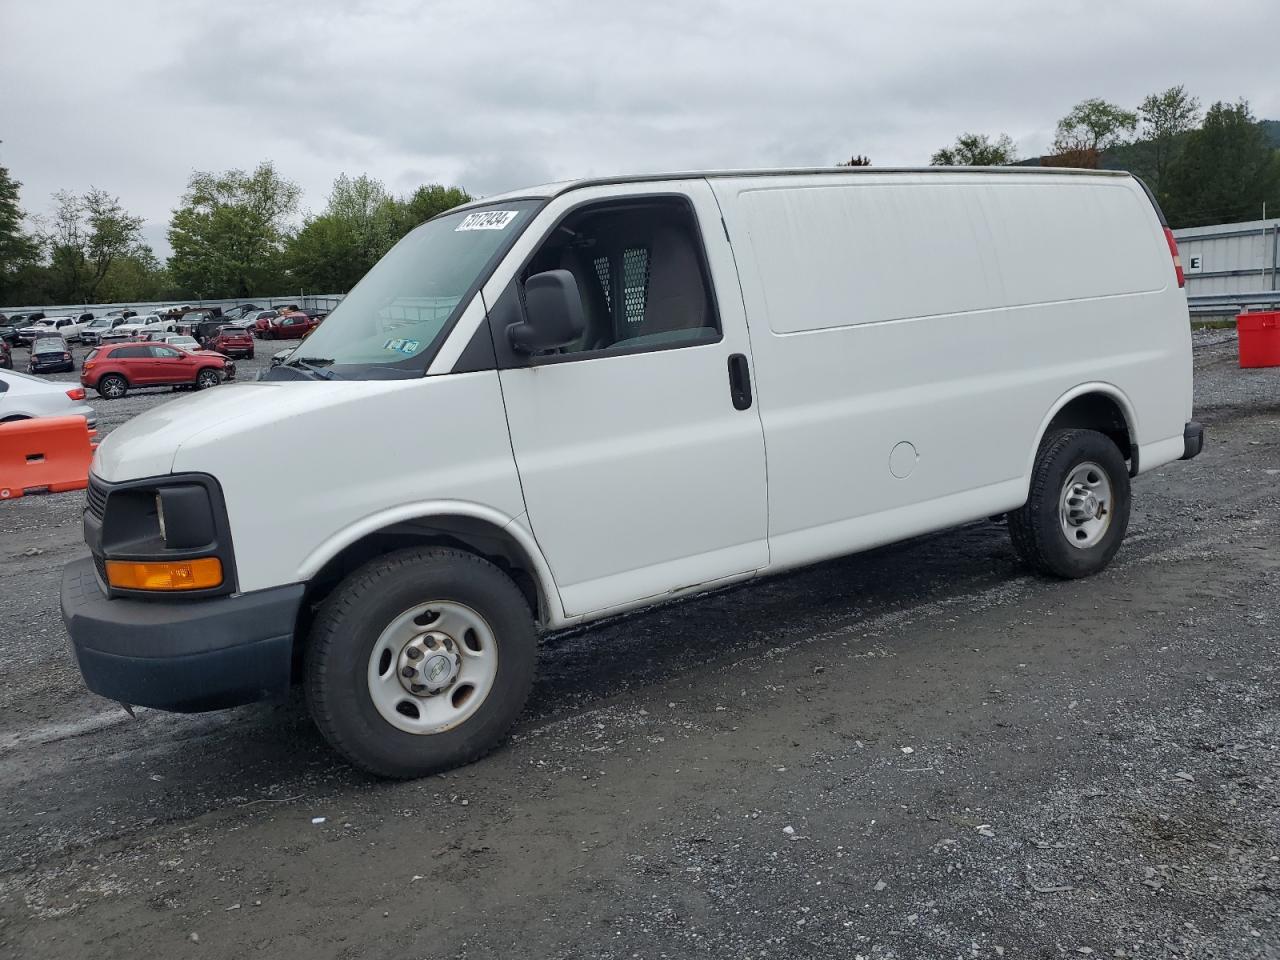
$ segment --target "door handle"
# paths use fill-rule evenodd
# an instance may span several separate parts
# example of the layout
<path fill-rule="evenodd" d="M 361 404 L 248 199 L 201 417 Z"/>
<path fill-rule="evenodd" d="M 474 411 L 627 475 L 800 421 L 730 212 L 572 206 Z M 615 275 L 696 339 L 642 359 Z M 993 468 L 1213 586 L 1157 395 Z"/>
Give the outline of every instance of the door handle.
<path fill-rule="evenodd" d="M 747 359 L 744 354 L 736 353 L 729 356 L 728 361 L 728 370 L 731 396 L 734 407 L 739 410 L 747 410 L 752 404 L 752 395 L 749 366 Z"/>

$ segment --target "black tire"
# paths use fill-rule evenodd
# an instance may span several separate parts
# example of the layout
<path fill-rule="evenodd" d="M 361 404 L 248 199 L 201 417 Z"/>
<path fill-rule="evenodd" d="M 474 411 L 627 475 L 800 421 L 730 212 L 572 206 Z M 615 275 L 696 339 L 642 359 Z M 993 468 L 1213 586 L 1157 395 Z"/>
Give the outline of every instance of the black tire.
<path fill-rule="evenodd" d="M 411 779 L 472 762 L 490 752 L 503 738 L 523 708 L 532 686 L 537 656 L 537 636 L 527 600 L 515 583 L 494 565 L 470 553 L 444 548 L 411 548 L 374 559 L 344 580 L 322 604 L 310 633 L 304 660 L 305 693 L 311 715 L 326 740 L 353 765 L 383 778 Z M 434 600 L 449 600 L 466 605 L 486 619 L 497 642 L 498 664 L 492 687 L 476 712 L 451 729 L 431 734 L 413 734 L 392 726 L 378 711 L 369 692 L 367 672 L 376 641 L 390 622 L 416 605 Z"/>
<path fill-rule="evenodd" d="M 1098 572 L 1107 566 L 1121 546 L 1130 516 L 1130 489 L 1128 468 L 1116 444 L 1104 434 L 1091 430 L 1071 429 L 1054 432 L 1043 440 L 1033 469 L 1028 502 L 1021 508 L 1008 514 L 1008 525 L 1014 548 L 1022 560 L 1039 573 L 1065 579 L 1081 578 Z M 1060 510 L 1066 484 L 1077 468 L 1091 462 L 1102 469 L 1112 490 L 1105 533 L 1090 546 L 1077 546 L 1064 530 Z"/>
<path fill-rule="evenodd" d="M 117 374 L 109 374 L 101 377 L 96 386 L 97 393 L 105 399 L 120 399 L 126 396 L 128 389 L 128 384 L 124 377 Z"/>
<path fill-rule="evenodd" d="M 198 371 L 194 385 L 196 390 L 202 390 L 211 388 L 219 385 L 222 381 L 220 376 L 216 370 L 212 368 L 204 368 Z"/>

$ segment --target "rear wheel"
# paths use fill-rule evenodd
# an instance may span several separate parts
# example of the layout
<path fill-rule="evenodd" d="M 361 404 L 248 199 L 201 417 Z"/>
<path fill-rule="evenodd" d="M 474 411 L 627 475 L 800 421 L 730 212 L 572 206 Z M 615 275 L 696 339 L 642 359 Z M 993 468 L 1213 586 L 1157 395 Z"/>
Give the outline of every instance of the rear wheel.
<path fill-rule="evenodd" d="M 217 371 L 211 368 L 204 368 L 199 371 L 195 383 L 196 390 L 204 390 L 221 384 L 221 378 Z"/>
<path fill-rule="evenodd" d="M 1122 543 L 1130 513 L 1130 488 L 1127 466 L 1114 441 L 1098 431 L 1072 429 L 1052 433 L 1042 444 L 1034 467 L 1028 501 L 1022 508 L 1009 514 L 1009 529 L 1015 550 L 1028 565 L 1044 574 L 1064 578 L 1079 578 L 1098 572 L 1110 562 Z"/>
<path fill-rule="evenodd" d="M 356 766 L 381 777 L 416 778 L 476 760 L 498 744 L 521 711 L 532 685 L 537 651 L 536 634 L 527 601 L 515 583 L 492 564 L 469 553 L 441 548 L 414 548 L 375 559 L 349 577 L 323 602 L 310 635 L 304 667 L 306 696 L 314 721 L 330 744 Z"/>
<path fill-rule="evenodd" d="M 96 389 L 101 397 L 111 400 L 123 398 L 127 394 L 128 384 L 124 377 L 114 374 L 109 374 L 100 378 Z"/>

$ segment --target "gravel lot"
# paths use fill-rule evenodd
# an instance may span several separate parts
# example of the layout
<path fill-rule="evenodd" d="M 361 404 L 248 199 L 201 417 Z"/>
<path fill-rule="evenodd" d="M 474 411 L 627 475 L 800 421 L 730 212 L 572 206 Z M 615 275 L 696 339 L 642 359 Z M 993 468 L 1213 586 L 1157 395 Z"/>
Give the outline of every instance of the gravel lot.
<path fill-rule="evenodd" d="M 913 958 L 1062 956 L 1280 958 L 1280 370 L 1237 370 L 1233 331 L 1196 334 L 1197 414 L 1210 431 L 1204 456 L 1139 479 L 1128 541 L 1110 570 L 1085 582 L 1056 583 L 1029 576 L 1016 563 L 1002 524 L 983 523 L 546 639 L 531 708 L 507 745 L 473 767 L 414 783 L 388 784 L 359 776 L 333 759 L 295 700 L 188 718 L 144 711 L 135 720 L 83 690 L 66 653 L 56 601 L 61 565 L 80 554 L 80 495 L 32 496 L 0 507 L 0 956 L 21 957 L 424 957 L 814 957 Z M 169 394 L 97 402 L 104 432 Z"/>

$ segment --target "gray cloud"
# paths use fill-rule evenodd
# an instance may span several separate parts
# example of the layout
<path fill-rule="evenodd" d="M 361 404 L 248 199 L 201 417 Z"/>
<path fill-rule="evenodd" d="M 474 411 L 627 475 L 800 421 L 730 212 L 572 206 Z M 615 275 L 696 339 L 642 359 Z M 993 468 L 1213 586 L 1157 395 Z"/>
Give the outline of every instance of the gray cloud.
<path fill-rule="evenodd" d="M 1134 104 L 1146 93 L 1181 81 L 1205 101 L 1248 97 L 1258 115 L 1280 118 L 1280 97 L 1268 38 L 1280 34 L 1280 7 L 1272 0 L 1221 0 L 1210 7 L 1181 0 L 1130 0 L 1123 4 L 973 0 L 868 5 L 824 0 L 786 5 L 756 0 L 698 3 L 661 0 L 627 6 L 564 0 L 522 5 L 490 1 L 354 3 L 342 0 L 229 0 L 196 8 L 154 0 L 112 5 L 76 0 L 5 9 L 6 55 L 0 63 L 0 158 L 24 184 L 24 204 L 43 212 L 53 189 L 103 186 L 148 220 L 148 237 L 159 238 L 191 170 L 252 166 L 266 157 L 305 188 L 305 207 L 319 209 L 336 174 L 369 172 L 400 192 L 430 181 L 457 182 L 480 194 L 571 176 L 679 168 L 825 164 L 862 152 L 879 164 L 918 164 L 961 131 L 1009 132 L 1028 155 L 1045 148 L 1057 117 L 1088 95 Z"/>

